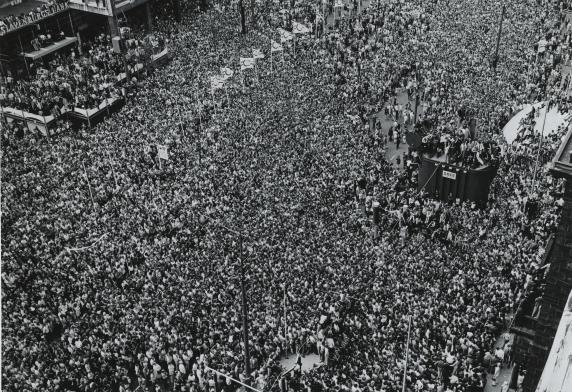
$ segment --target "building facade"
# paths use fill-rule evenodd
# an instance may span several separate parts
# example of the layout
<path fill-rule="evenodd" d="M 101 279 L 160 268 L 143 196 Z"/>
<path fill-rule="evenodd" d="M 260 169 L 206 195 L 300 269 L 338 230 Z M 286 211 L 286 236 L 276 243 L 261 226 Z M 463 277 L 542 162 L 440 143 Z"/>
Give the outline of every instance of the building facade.
<path fill-rule="evenodd" d="M 518 371 L 524 375 L 523 386 L 523 392 L 532 392 L 536 390 L 545 365 L 572 286 L 572 126 L 564 139 L 553 161 L 550 165 L 551 171 L 554 176 L 565 180 L 565 188 L 563 198 L 564 202 L 557 232 L 548 243 L 543 264 L 533 283 L 529 285 L 525 296 L 516 313 L 511 330 L 515 335 L 513 351 L 513 358 L 518 367 Z"/>

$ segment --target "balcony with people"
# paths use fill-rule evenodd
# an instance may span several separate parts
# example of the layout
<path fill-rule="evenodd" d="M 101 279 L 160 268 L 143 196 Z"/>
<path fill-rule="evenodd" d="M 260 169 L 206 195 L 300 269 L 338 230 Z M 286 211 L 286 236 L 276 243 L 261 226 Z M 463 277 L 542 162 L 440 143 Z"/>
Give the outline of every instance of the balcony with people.
<path fill-rule="evenodd" d="M 0 37 L 8 33 L 19 29 L 28 25 L 37 23 L 42 20 L 64 11 L 68 9 L 68 0 L 55 0 L 43 1 L 32 0 L 12 5 L 10 4 L 0 7 Z"/>
<path fill-rule="evenodd" d="M 69 0 L 69 7 L 77 10 L 111 16 L 113 7 L 116 12 L 125 12 L 141 5 L 149 1 L 150 0 L 113 0 L 110 4 L 110 0 Z"/>

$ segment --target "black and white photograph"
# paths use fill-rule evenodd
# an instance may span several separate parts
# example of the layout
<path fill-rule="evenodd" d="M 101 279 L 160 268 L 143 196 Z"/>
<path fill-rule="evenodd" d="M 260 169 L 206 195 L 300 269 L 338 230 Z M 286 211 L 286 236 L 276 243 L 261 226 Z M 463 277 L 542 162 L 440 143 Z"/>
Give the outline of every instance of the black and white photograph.
<path fill-rule="evenodd" d="M 572 392 L 572 0 L 0 0 L 0 340 L 1 392 Z"/>

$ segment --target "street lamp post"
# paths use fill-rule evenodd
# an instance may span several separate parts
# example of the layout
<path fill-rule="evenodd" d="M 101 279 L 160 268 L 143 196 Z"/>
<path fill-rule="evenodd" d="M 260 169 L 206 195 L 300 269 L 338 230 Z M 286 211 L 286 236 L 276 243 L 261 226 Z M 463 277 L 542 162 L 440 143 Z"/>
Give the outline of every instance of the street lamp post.
<path fill-rule="evenodd" d="M 409 315 L 408 320 L 408 331 L 407 336 L 406 351 L 406 355 L 404 365 L 403 379 L 402 388 L 402 392 L 406 392 L 407 372 L 407 368 L 409 356 L 410 335 L 411 327 L 411 323 L 412 317 L 413 316 Z"/>
<path fill-rule="evenodd" d="M 240 17 L 241 21 L 241 32 L 242 34 L 246 34 L 247 33 L 246 22 L 245 10 L 244 7 L 243 0 L 239 0 L 238 6 L 239 6 Z"/>
<path fill-rule="evenodd" d="M 243 234 L 239 233 L 239 251 L 240 273 L 240 281 L 242 301 L 242 316 L 244 348 L 245 383 L 249 385 L 250 373 L 251 375 L 250 362 L 250 358 L 248 326 L 248 306 L 245 283 L 244 274 L 243 255 L 242 251 L 243 247 L 242 239 L 242 235 Z"/>
<path fill-rule="evenodd" d="M 254 29 L 258 26 L 257 25 L 255 10 L 255 0 L 251 0 L 250 2 L 251 14 L 251 21 L 253 29 Z"/>
<path fill-rule="evenodd" d="M 250 377 L 251 373 L 250 362 L 249 333 L 248 318 L 248 309 L 247 292 L 246 288 L 243 258 L 243 236 L 242 232 L 233 229 L 217 223 L 212 222 L 217 226 L 225 230 L 238 236 L 239 254 L 240 281 L 241 295 L 242 325 L 243 329 L 244 351 L 244 356 L 245 378 L 244 382 L 249 385 Z"/>
<path fill-rule="evenodd" d="M 540 157 L 541 150 L 543 145 L 544 133 L 546 118 L 548 114 L 549 106 L 548 91 L 549 75 L 547 71 L 545 71 L 545 81 L 544 98 L 546 101 L 545 111 L 541 130 L 541 134 L 537 151 L 533 173 L 533 176 L 530 193 L 533 195 L 536 189 L 536 180 L 538 169 Z"/>
<path fill-rule="evenodd" d="M 499 58 L 499 54 L 500 40 L 501 40 L 503 23 L 506 10 L 506 6 L 503 5 L 499 22 L 499 26 L 497 36 L 495 50 L 492 60 L 491 64 L 493 73 L 492 78 L 493 76 L 493 82 L 496 83 L 496 71 L 498 63 Z M 490 102 L 490 108 L 487 114 L 488 126 L 489 134 L 491 131 L 491 113 L 494 109 L 494 105 L 491 94 L 491 87 L 489 82 L 488 90 L 488 94 Z"/>
<path fill-rule="evenodd" d="M 506 5 L 505 7 L 504 4 L 502 9 L 499 23 L 499 27 L 497 36 L 495 52 L 493 59 L 493 63 L 492 64 L 495 71 L 496 73 L 496 68 L 498 61 L 498 55 L 500 43 L 502 32 L 503 23 L 506 10 Z"/>

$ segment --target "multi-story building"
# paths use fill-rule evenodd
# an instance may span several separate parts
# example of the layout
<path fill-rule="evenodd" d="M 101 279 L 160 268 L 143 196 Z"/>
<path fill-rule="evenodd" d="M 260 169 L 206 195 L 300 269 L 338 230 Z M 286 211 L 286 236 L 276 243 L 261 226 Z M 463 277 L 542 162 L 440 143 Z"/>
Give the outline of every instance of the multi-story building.
<path fill-rule="evenodd" d="M 539 271 L 539 275 L 535 277 L 535 282 L 530 285 L 526 295 L 516 314 L 511 330 L 515 335 L 513 358 L 518 367 L 517 371 L 525 376 L 522 384 L 524 392 L 535 392 L 547 359 L 572 286 L 572 126 L 564 139 L 551 165 L 551 171 L 554 176 L 565 180 L 564 203 L 557 233 L 548 243 L 543 264 Z"/>
<path fill-rule="evenodd" d="M 24 75 L 32 62 L 39 60 L 54 53 L 80 43 L 82 39 L 89 39 L 96 34 L 105 34 L 111 37 L 120 37 L 121 23 L 127 23 L 128 19 L 135 18 L 139 21 L 144 21 L 148 30 L 152 29 L 152 17 L 151 0 L 71 0 L 58 2 L 46 9 L 45 3 L 35 0 L 12 0 L 12 2 L 0 7 L 0 20 L 10 15 L 28 14 L 44 4 L 44 11 L 26 19 L 24 23 L 12 24 L 8 30 L 0 31 L 0 75 L 6 75 L 10 72 L 13 76 Z M 44 45 L 38 39 L 49 34 L 53 37 L 54 44 Z"/>

